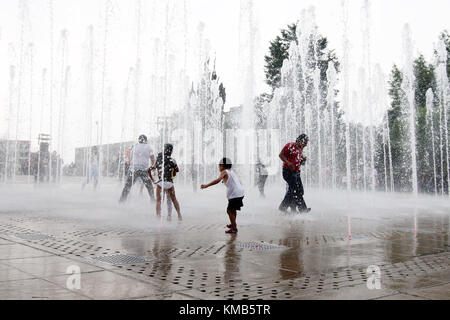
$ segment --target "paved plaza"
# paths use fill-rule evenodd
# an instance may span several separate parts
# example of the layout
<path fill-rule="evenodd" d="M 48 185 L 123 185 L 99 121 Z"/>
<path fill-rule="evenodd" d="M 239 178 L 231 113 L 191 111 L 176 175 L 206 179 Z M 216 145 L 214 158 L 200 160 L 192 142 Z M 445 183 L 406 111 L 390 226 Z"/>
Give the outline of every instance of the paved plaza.
<path fill-rule="evenodd" d="M 298 216 L 282 215 L 276 209 L 284 193 L 277 184 L 268 187 L 268 198 L 262 199 L 250 191 L 245 199 L 243 212 L 238 217 L 239 234 L 225 235 L 227 222 L 225 192 L 222 188 L 194 193 L 191 187 L 178 187 L 177 192 L 184 215 L 183 221 L 178 223 L 175 212 L 171 222 L 164 216 L 160 220 L 155 217 L 153 204 L 135 188 L 128 203 L 121 206 L 117 202 L 121 187 L 112 183 L 94 192 L 74 183 L 58 187 L 2 186 L 0 213 L 0 299 L 75 299 L 230 300 L 377 299 L 450 299 L 449 199 L 426 197 L 410 200 L 408 195 L 394 195 L 357 193 L 346 199 L 346 192 L 307 192 L 306 199 L 313 210 L 310 214 Z M 79 287 L 71 280 L 79 273 Z"/>

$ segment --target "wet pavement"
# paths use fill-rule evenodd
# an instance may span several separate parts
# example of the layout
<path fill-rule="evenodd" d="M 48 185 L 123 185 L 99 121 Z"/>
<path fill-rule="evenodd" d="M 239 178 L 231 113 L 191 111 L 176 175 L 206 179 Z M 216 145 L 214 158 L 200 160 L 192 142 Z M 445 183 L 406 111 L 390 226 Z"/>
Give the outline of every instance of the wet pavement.
<path fill-rule="evenodd" d="M 239 234 L 230 236 L 224 233 L 226 223 L 224 190 L 220 189 L 206 193 L 194 193 L 187 187 L 177 189 L 185 219 L 178 223 L 175 212 L 173 221 L 155 219 L 153 205 L 136 191 L 127 204 L 121 206 L 117 204 L 120 186 L 112 185 L 96 192 L 79 190 L 78 186 L 68 185 L 63 188 L 37 190 L 27 186 L 2 189 L 0 216 L 0 299 L 221 299 L 280 300 L 307 299 L 450 299 L 450 269 L 449 232 L 450 208 L 448 199 L 422 198 L 412 201 L 405 195 L 357 194 L 342 202 L 345 193 L 334 195 L 311 191 L 307 198 L 314 211 L 304 216 L 281 215 L 276 209 L 282 193 L 276 185 L 269 189 L 270 197 L 262 199 L 250 192 L 244 200 L 244 211 L 238 216 Z M 68 286 L 74 267 L 81 272 L 79 289 Z M 380 288 L 370 285 L 379 273 Z"/>

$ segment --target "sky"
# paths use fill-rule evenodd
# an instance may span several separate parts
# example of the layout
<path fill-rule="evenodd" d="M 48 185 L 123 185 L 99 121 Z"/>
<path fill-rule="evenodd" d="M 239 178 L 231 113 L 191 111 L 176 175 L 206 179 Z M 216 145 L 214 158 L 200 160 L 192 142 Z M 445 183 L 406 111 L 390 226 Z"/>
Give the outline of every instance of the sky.
<path fill-rule="evenodd" d="M 240 56 L 239 37 L 240 0 L 170 0 L 171 14 L 167 17 L 170 25 L 170 52 L 174 57 L 173 70 L 183 67 L 183 61 L 187 61 L 186 69 L 191 81 L 197 80 L 199 45 L 198 23 L 204 22 L 204 37 L 209 40 L 210 55 L 214 57 L 216 70 L 227 91 L 227 108 L 240 105 L 244 100 L 242 78 L 239 60 Z M 26 72 L 22 76 L 22 107 L 18 131 L 8 119 L 10 114 L 9 65 L 20 65 L 21 25 L 19 0 L 0 0 L 0 137 L 17 137 L 28 140 L 30 132 L 28 123 L 32 120 L 31 133 L 34 146 L 38 131 L 48 131 L 48 104 L 43 110 L 39 110 L 42 68 L 49 69 L 50 53 L 50 0 L 26 0 L 28 13 L 23 35 L 25 45 L 33 43 L 34 61 L 33 90 L 30 94 L 31 100 L 25 97 L 29 91 Z M 151 59 L 160 55 L 162 46 L 155 50 L 153 44 L 156 37 L 164 44 L 166 0 L 111 0 L 108 35 L 106 68 L 109 105 L 109 126 L 104 141 L 113 142 L 122 139 L 117 126 L 121 122 L 123 98 L 121 94 L 131 67 L 136 66 L 137 46 L 137 25 L 136 4 L 141 3 L 141 27 L 140 40 L 144 87 L 152 69 L 162 72 L 161 65 Z M 61 41 L 60 36 L 62 29 L 67 31 L 67 46 L 66 65 L 71 67 L 71 82 L 64 134 L 64 155 L 70 160 L 73 156 L 73 149 L 84 144 L 85 140 L 82 136 L 85 115 L 83 89 L 87 26 L 92 25 L 94 29 L 95 49 L 95 91 L 100 91 L 101 79 L 105 13 L 105 0 L 53 0 L 54 38 L 54 52 L 55 70 L 60 64 Z M 430 61 L 439 33 L 446 29 L 450 30 L 450 0 L 371 0 L 370 43 L 372 65 L 379 64 L 387 76 L 394 64 L 402 65 L 402 34 L 404 25 L 408 23 L 411 29 L 415 56 L 422 54 Z M 279 34 L 281 29 L 298 20 L 302 10 L 314 5 L 318 32 L 329 39 L 329 48 L 334 49 L 340 58 L 342 54 L 342 8 L 340 0 L 256 0 L 254 11 L 257 35 L 256 49 L 253 61 L 256 67 L 254 78 L 255 94 L 270 91 L 264 81 L 264 55 L 268 53 L 269 42 Z M 361 62 L 363 33 L 361 8 L 364 0 L 349 0 L 349 30 L 351 71 L 354 79 Z M 141 100 L 145 102 L 158 88 L 153 87 L 142 93 Z M 96 97 L 93 121 L 100 119 L 98 109 L 100 98 Z M 22 111 L 28 107 L 28 100 L 33 102 L 32 114 Z M 169 97 L 172 104 L 177 104 L 179 100 Z M 18 74 L 20 70 L 16 69 L 16 86 L 19 80 Z M 187 9 L 185 22 L 183 9 L 185 4 Z M 142 110 L 142 117 L 151 117 Z M 187 49 L 179 45 L 183 42 L 187 44 Z M 54 123 L 52 131 L 59 130 Z M 126 132 L 126 136 L 131 138 L 131 132 Z M 155 94 L 157 99 L 162 99 L 161 95 Z M 13 114 L 17 103 L 13 102 Z"/>

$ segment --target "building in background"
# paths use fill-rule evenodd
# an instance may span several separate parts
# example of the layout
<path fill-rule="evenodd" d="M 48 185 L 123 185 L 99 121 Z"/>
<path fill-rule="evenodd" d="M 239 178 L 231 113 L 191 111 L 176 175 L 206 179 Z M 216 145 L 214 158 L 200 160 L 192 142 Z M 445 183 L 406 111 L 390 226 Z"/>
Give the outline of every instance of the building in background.
<path fill-rule="evenodd" d="M 99 164 L 100 172 L 100 176 L 105 177 L 121 177 L 124 172 L 126 151 L 136 143 L 138 143 L 137 142 L 129 142 L 123 142 L 99 145 L 90 147 L 81 147 L 75 149 L 75 163 L 70 165 L 73 169 L 70 175 L 81 176 L 86 176 L 89 165 L 90 150 L 95 147 L 99 152 L 100 166 Z"/>
<path fill-rule="evenodd" d="M 22 140 L 0 140 L 0 175 L 3 181 L 5 175 L 10 178 L 16 175 L 27 175 L 29 171 L 29 161 L 31 142 Z M 16 164 L 14 163 L 16 160 Z"/>

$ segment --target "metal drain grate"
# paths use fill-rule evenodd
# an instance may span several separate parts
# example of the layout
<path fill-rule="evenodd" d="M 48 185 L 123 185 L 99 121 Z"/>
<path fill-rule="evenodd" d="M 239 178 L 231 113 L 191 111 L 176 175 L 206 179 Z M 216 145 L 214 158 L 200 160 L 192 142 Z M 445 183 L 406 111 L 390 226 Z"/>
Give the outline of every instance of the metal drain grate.
<path fill-rule="evenodd" d="M 94 260 L 114 265 L 134 264 L 141 263 L 149 262 L 150 260 L 146 259 L 146 258 L 133 255 L 125 254 L 116 254 L 112 255 L 102 256 L 89 257 L 88 259 Z"/>
<path fill-rule="evenodd" d="M 49 235 L 38 233 L 22 233 L 18 234 L 15 234 L 15 236 L 24 240 L 33 241 L 44 240 L 51 239 L 55 239 L 55 237 L 51 235 Z"/>
<path fill-rule="evenodd" d="M 236 247 L 244 249 L 248 249 L 252 251 L 259 251 L 278 250 L 284 250 L 288 248 L 284 246 L 271 244 L 263 242 L 252 241 L 250 242 L 240 242 L 235 244 Z"/>

